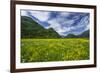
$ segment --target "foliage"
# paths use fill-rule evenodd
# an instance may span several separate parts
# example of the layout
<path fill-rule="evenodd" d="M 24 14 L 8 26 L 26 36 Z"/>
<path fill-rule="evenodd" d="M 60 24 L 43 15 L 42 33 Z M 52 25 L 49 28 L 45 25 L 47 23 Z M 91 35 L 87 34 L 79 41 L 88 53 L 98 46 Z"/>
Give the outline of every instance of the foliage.
<path fill-rule="evenodd" d="M 67 61 L 71 60 L 69 61 L 74 60 L 85 60 L 89 59 L 89 39 L 81 38 L 69 38 L 67 39 L 21 39 L 21 61 L 22 63 L 29 62 L 41 62 L 56 61 Z"/>

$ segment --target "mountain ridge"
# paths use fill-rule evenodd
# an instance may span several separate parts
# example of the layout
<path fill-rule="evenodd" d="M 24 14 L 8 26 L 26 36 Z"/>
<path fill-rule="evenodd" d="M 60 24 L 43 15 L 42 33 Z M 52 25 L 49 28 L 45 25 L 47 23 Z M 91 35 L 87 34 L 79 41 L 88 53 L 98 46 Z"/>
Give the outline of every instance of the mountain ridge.
<path fill-rule="evenodd" d="M 42 26 L 37 23 L 32 19 L 30 17 L 22 16 L 21 17 L 21 34 L 22 32 L 21 37 L 24 38 L 56 38 L 60 37 L 57 32 L 55 32 L 52 28 L 48 29 L 44 29 Z"/>
<path fill-rule="evenodd" d="M 21 16 L 21 38 L 61 38 L 63 37 L 61 36 L 55 31 L 51 28 L 47 29 L 46 29 L 36 22 L 31 18 L 26 16 Z M 89 30 L 85 31 L 81 34 L 79 35 L 69 34 L 66 36 L 62 38 L 90 38 L 89 37 Z"/>

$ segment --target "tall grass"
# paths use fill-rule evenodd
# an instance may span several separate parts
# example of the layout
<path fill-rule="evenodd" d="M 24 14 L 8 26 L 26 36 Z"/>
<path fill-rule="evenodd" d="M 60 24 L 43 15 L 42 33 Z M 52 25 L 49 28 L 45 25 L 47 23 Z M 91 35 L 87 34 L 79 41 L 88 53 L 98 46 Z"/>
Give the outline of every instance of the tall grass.
<path fill-rule="evenodd" d="M 21 61 L 22 63 L 29 62 L 41 62 L 56 61 L 67 61 L 71 60 L 69 61 L 74 60 L 85 60 L 89 59 L 89 41 L 88 39 L 78 38 L 70 38 L 66 39 L 21 39 Z"/>

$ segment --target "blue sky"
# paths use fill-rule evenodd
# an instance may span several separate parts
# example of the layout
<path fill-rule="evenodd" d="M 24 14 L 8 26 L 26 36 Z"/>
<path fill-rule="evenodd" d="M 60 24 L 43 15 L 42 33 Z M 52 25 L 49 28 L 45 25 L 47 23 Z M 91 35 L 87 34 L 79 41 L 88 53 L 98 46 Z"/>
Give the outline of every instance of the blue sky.
<path fill-rule="evenodd" d="M 55 32 L 56 31 L 60 36 L 67 36 L 69 34 L 73 34 L 78 35 L 82 33 L 87 30 L 89 30 L 89 23 L 90 17 L 89 19 L 90 15 L 89 13 L 72 12 L 62 11 L 41 11 L 27 10 L 21 10 L 21 16 L 26 16 L 30 17 L 40 25 L 44 27 L 44 29 L 46 29 L 53 28 Z"/>

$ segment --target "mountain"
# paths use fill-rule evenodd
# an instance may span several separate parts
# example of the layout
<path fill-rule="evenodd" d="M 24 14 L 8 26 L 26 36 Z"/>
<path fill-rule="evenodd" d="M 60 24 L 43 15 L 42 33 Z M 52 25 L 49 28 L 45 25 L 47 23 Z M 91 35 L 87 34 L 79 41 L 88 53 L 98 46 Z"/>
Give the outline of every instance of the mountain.
<path fill-rule="evenodd" d="M 25 16 L 21 16 L 21 38 L 59 38 L 60 37 L 57 32 L 55 32 L 52 28 L 48 29 L 46 29 L 40 25 L 32 19 L 29 17 Z"/>
<path fill-rule="evenodd" d="M 65 37 L 68 38 L 77 38 L 77 36 L 73 34 L 69 34 Z"/>
<path fill-rule="evenodd" d="M 89 30 L 87 30 L 82 33 L 78 35 L 70 34 L 67 35 L 66 38 L 89 38 Z"/>
<path fill-rule="evenodd" d="M 80 37 L 84 38 L 86 38 L 84 37 L 89 38 L 89 30 L 85 31 L 81 34 L 77 36 Z"/>
<path fill-rule="evenodd" d="M 59 35 L 59 34 L 51 28 L 50 29 L 46 29 L 42 26 L 36 22 L 31 18 L 26 16 L 21 16 L 21 38 L 60 38 L 62 37 Z M 86 31 L 79 35 L 69 34 L 67 36 L 61 38 L 63 38 L 89 38 L 89 30 Z"/>

